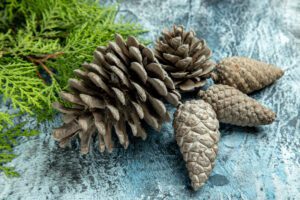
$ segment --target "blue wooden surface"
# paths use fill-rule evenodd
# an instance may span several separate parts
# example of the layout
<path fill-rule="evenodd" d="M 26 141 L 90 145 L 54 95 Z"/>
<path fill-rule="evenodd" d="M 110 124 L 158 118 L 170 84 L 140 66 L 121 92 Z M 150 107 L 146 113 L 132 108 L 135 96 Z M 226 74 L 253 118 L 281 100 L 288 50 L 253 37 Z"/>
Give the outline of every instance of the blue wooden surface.
<path fill-rule="evenodd" d="M 254 128 L 244 128 L 222 125 L 221 130 L 222 137 L 219 146 L 219 152 L 214 170 L 206 185 L 197 192 L 193 192 L 190 187 L 185 166 L 176 144 L 171 123 L 164 124 L 161 135 L 149 129 L 149 138 L 145 141 L 133 139 L 127 151 L 119 147 L 111 154 L 100 154 L 96 148 L 87 156 L 80 156 L 77 143 L 73 144 L 73 149 L 60 150 L 51 137 L 51 129 L 62 123 L 59 117 L 50 122 L 39 124 L 32 118 L 26 117 L 18 120 L 29 120 L 28 126 L 39 129 L 42 133 L 34 138 L 22 140 L 20 145 L 16 147 L 15 152 L 20 155 L 10 165 L 15 166 L 23 176 L 19 178 L 9 179 L 0 174 L 0 199 L 157 199 L 300 199 L 300 155 L 299 150 L 300 140 L 300 52 L 299 5 L 296 1 L 264 0 L 204 0 L 200 1 L 192 0 L 132 0 L 121 3 L 119 12 L 129 19 L 136 20 L 146 27 L 150 32 L 144 37 L 154 41 L 162 28 L 166 26 L 170 27 L 174 24 L 182 24 L 188 28 L 193 28 L 199 36 L 204 37 L 214 52 L 213 58 L 217 61 L 224 57 L 236 55 L 245 56 L 275 64 L 285 70 L 285 75 L 273 85 L 251 96 L 276 112 L 278 117 L 272 125 Z M 9 105 L 2 105 L 1 110 L 10 109 Z M 169 107 L 170 112 L 174 113 L 174 108 Z"/>

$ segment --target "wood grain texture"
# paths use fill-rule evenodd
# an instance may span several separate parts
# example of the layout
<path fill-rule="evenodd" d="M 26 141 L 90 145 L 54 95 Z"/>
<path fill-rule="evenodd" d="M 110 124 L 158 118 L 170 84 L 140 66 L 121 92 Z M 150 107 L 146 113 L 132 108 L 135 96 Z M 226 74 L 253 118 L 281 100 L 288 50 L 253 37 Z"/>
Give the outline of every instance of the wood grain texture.
<path fill-rule="evenodd" d="M 50 137 L 52 129 L 62 123 L 59 117 L 53 121 L 40 124 L 33 119 L 26 116 L 19 120 L 29 120 L 28 126 L 39 129 L 42 134 L 29 140 L 21 139 L 21 144 L 14 150 L 20 156 L 11 163 L 23 176 L 19 178 L 7 179 L 4 175 L 0 175 L 0 199 L 119 199 L 265 199 L 297 199 L 300 195 L 300 155 L 299 151 L 300 143 L 300 43 L 299 32 L 295 33 L 286 22 L 289 13 L 296 13 L 295 8 L 287 6 L 288 1 L 274 0 L 199 0 L 167 0 L 163 1 L 153 0 L 132 0 L 123 2 L 120 6 L 120 13 L 125 15 L 129 19 L 137 20 L 151 31 L 145 37 L 150 40 L 154 40 L 159 34 L 160 30 L 166 26 L 172 27 L 173 23 L 182 24 L 188 28 L 193 28 L 198 35 L 206 39 L 213 52 L 213 58 L 218 61 L 225 57 L 237 55 L 250 57 L 274 64 L 285 70 L 285 74 L 279 81 L 263 90 L 250 95 L 277 113 L 277 120 L 271 125 L 255 128 L 241 128 L 233 126 L 222 126 L 218 155 L 215 167 L 206 185 L 197 192 L 193 192 L 189 186 L 188 175 L 175 140 L 171 123 L 165 124 L 162 128 L 162 134 L 150 133 L 146 141 L 131 138 L 131 144 L 126 152 L 119 146 L 111 155 L 98 153 L 96 145 L 92 154 L 83 157 L 79 155 L 79 143 L 74 143 L 72 148 L 61 150 Z M 9 109 L 9 105 L 2 105 L 1 110 Z M 168 107 L 172 115 L 175 108 Z"/>

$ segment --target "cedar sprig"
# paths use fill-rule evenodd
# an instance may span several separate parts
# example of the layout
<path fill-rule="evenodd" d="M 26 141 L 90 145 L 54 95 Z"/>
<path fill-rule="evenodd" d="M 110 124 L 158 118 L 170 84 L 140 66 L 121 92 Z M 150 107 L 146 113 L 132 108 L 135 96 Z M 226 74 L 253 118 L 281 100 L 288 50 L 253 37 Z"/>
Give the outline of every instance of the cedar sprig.
<path fill-rule="evenodd" d="M 125 37 L 129 35 L 137 35 L 145 32 L 139 25 L 122 21 L 116 22 L 117 6 L 102 7 L 95 1 L 83 0 L 8 0 L 0 7 L 0 62 L 1 70 L 5 70 L 0 75 L 0 80 L 5 83 L 0 92 L 8 99 L 12 99 L 14 106 L 24 112 L 32 114 L 31 110 L 36 110 L 39 118 L 52 113 L 51 104 L 56 98 L 58 92 L 66 86 L 67 81 L 73 74 L 73 70 L 79 67 L 85 61 L 91 61 L 91 55 L 95 48 L 100 45 L 106 45 L 108 41 L 112 40 L 116 32 Z M 18 89 L 15 86 L 22 84 L 27 85 Z M 21 98 L 15 97 L 21 93 Z"/>
<path fill-rule="evenodd" d="M 73 75 L 73 70 L 80 67 L 84 60 L 88 62 L 92 60 L 92 53 L 97 46 L 101 45 L 105 45 L 114 38 L 116 32 L 126 38 L 129 35 L 138 35 L 145 32 L 139 25 L 121 20 L 116 21 L 117 10 L 117 6 L 101 6 L 98 1 L 90 0 L 5 0 L 0 5 L 0 95 L 4 97 L 2 100 L 11 102 L 14 108 L 18 109 L 20 112 L 37 116 L 39 120 L 44 119 L 50 119 L 50 116 L 54 113 L 51 107 L 52 102 L 57 100 L 57 95 L 62 89 L 66 87 L 67 80 Z M 3 123 L 6 127 L 13 122 L 8 117 L 8 113 L 1 113 L 0 146 L 3 147 L 14 146 L 10 143 L 16 141 L 13 136 L 24 135 L 25 131 L 21 130 L 22 125 L 14 127 L 15 132 L 10 138 L 11 129 L 4 128 Z M 9 149 L 5 149 L 1 156 L 0 171 L 4 171 L 8 175 L 14 173 L 12 169 L 3 167 L 2 163 L 6 163 L 15 157 Z"/>
<path fill-rule="evenodd" d="M 0 92 L 3 96 L 3 101 L 10 100 L 12 104 L 15 109 L 19 109 L 23 113 L 34 114 L 32 109 L 33 107 L 42 110 L 45 105 L 50 105 L 52 101 L 58 100 L 54 91 L 60 90 L 60 87 L 54 78 L 51 84 L 47 85 L 36 74 L 37 70 L 37 66 L 35 66 L 31 63 L 20 60 L 16 60 L 15 62 L 6 64 L 0 63 L 0 85 L 3 87 L 0 87 Z"/>

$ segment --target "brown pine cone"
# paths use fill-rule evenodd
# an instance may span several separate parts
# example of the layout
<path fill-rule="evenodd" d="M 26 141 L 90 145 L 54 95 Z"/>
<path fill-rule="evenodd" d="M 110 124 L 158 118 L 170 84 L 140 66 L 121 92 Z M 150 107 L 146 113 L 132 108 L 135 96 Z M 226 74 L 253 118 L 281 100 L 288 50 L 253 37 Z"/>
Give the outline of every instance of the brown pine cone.
<path fill-rule="evenodd" d="M 275 120 L 276 116 L 274 112 L 260 104 L 259 102 L 236 89 L 230 86 L 224 85 L 219 85 L 217 84 L 212 86 L 206 91 L 199 91 L 198 95 L 202 99 L 210 104 L 216 112 L 218 120 L 221 122 L 241 126 L 254 126 L 270 124 Z"/>
<path fill-rule="evenodd" d="M 281 77 L 285 73 L 281 69 L 273 65 L 258 61 L 253 59 L 242 57 L 230 57 L 222 60 L 217 66 L 215 70 L 211 75 L 215 83 L 227 85 L 234 87 L 247 94 L 248 94 L 254 91 L 259 90 L 271 84 Z"/>
<path fill-rule="evenodd" d="M 204 86 L 209 75 L 214 68 L 215 67 L 215 63 L 209 60 L 211 56 L 211 51 L 206 44 L 205 40 L 197 38 L 195 32 L 191 31 L 185 32 L 183 26 L 174 26 L 172 31 L 166 30 L 162 32 L 162 36 L 157 40 L 155 50 L 155 55 L 161 63 L 163 67 L 174 81 L 177 89 L 181 92 L 188 92 L 193 91 L 198 88 Z"/>
<path fill-rule="evenodd" d="M 202 100 L 194 100 L 186 102 L 178 108 L 174 115 L 174 120 L 173 124 L 175 131 L 177 143 L 183 156 L 192 184 L 193 189 L 196 190 L 200 188 L 205 182 L 208 178 L 213 169 L 218 149 L 218 143 L 220 135 L 219 130 L 219 123 L 217 119 L 214 111 L 210 105 Z"/>
<path fill-rule="evenodd" d="M 79 135 L 81 142 L 81 153 L 88 153 L 90 143 L 94 134 L 98 131 L 99 148 L 102 153 L 106 148 L 110 153 L 113 147 L 112 138 L 112 129 L 114 129 L 121 145 L 127 148 L 129 143 L 126 128 L 127 123 L 131 129 L 133 135 L 145 139 L 147 135 L 140 122 L 143 120 L 156 130 L 160 130 L 162 123 L 170 119 L 167 109 L 161 99 L 165 99 L 170 103 L 176 106 L 179 102 L 180 96 L 176 91 L 172 80 L 157 61 L 152 51 L 138 42 L 134 37 L 129 37 L 125 43 L 120 35 L 116 35 L 115 42 L 110 42 L 107 47 L 99 47 L 94 53 L 94 63 L 83 63 L 84 70 L 77 69 L 74 72 L 79 79 L 69 79 L 69 86 L 72 92 L 62 92 L 60 95 L 63 100 L 72 104 L 72 107 L 66 107 L 58 103 L 53 104 L 55 108 L 64 114 L 63 119 L 64 125 L 54 130 L 53 137 L 60 142 L 60 146 L 64 147 L 74 136 Z"/>

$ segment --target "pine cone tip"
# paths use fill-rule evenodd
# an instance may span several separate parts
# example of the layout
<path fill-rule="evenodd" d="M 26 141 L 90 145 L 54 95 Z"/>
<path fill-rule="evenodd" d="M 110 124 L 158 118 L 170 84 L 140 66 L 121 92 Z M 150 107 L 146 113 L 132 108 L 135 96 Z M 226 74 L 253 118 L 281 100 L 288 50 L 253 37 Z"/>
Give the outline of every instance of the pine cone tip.
<path fill-rule="evenodd" d="M 266 125 L 270 124 L 274 122 L 276 118 L 276 113 L 271 110 L 265 110 L 265 114 L 263 116 L 262 114 L 261 121 L 261 125 Z"/>

